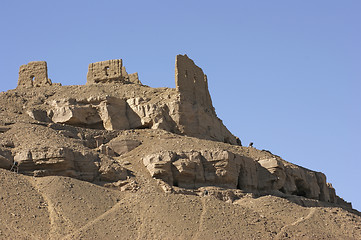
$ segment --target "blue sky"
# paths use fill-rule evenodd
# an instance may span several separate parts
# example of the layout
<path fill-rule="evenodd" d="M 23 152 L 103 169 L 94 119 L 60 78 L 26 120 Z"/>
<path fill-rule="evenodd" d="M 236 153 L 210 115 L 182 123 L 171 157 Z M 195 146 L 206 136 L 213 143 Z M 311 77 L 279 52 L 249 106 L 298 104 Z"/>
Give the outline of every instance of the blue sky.
<path fill-rule="evenodd" d="M 361 158 L 359 152 L 361 148 L 361 110 L 360 105 L 361 75 L 361 1 L 357 0 L 312 0 L 294 1 L 285 0 L 233 1 L 110 1 L 21 1 L 13 0 L 0 2 L 0 91 L 16 88 L 19 66 L 30 61 L 47 60 L 49 78 L 64 85 L 85 85 L 88 64 L 92 62 L 122 58 L 129 72 L 138 72 L 142 83 L 154 87 L 174 87 L 174 61 L 177 54 L 187 54 L 201 67 L 208 76 L 210 92 L 218 115 L 229 129 L 242 140 L 246 146 L 251 140 L 256 148 L 269 150 L 288 161 L 325 174 L 340 196 L 353 203 L 354 207 L 361 211 L 361 194 L 359 190 L 361 182 Z"/>

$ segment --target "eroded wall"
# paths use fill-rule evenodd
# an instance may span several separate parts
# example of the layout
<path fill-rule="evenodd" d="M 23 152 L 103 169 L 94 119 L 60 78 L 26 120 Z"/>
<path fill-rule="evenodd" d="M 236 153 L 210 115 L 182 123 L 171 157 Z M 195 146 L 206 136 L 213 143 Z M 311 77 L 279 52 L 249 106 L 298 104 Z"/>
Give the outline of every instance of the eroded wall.
<path fill-rule="evenodd" d="M 112 82 L 117 83 L 132 83 L 141 84 L 138 77 L 138 73 L 128 74 L 123 64 L 122 59 L 113 59 L 115 60 L 110 60 L 98 62 L 93 63 L 89 64 L 87 78 L 87 84 L 106 83 Z"/>
<path fill-rule="evenodd" d="M 207 76 L 203 73 L 202 69 L 195 64 L 187 55 L 176 55 L 175 74 L 176 89 L 180 97 L 178 118 L 176 121 L 180 124 L 179 128 L 181 132 L 187 135 L 202 138 L 207 137 L 213 140 L 234 144 L 242 145 L 241 144 L 240 140 L 231 134 L 227 128 L 223 124 L 216 114 L 212 103 L 208 88 Z"/>
<path fill-rule="evenodd" d="M 211 98 L 209 93 L 208 88 L 207 76 L 204 74 L 202 69 L 195 64 L 193 60 L 186 55 L 176 55 L 175 77 L 176 87 L 177 91 L 179 91 L 182 101 L 189 101 L 193 104 L 196 104 L 206 108 L 207 109 L 213 109 Z"/>
<path fill-rule="evenodd" d="M 19 73 L 18 87 L 34 87 L 47 86 L 52 85 L 51 81 L 48 77 L 47 64 L 45 61 L 33 61 L 35 62 L 30 62 L 27 64 L 20 66 Z"/>

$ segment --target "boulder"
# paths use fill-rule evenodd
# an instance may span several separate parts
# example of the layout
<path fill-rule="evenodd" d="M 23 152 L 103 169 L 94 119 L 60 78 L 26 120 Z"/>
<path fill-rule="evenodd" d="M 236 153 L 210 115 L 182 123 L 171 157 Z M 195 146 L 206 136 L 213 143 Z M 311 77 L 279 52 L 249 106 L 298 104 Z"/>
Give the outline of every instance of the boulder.
<path fill-rule="evenodd" d="M 71 125 L 80 126 L 92 126 L 102 124 L 102 120 L 98 113 L 96 108 L 90 104 L 79 103 L 74 99 L 62 99 L 60 100 L 54 100 L 49 104 L 53 107 L 52 110 L 53 113 L 52 120 L 55 123 L 63 123 Z"/>
<path fill-rule="evenodd" d="M 126 139 L 116 138 L 114 139 L 113 139 L 108 143 L 107 144 L 116 154 L 121 155 L 125 154 L 125 153 L 129 152 L 137 147 L 142 143 L 138 140 Z"/>
<path fill-rule="evenodd" d="M 52 121 L 56 123 L 63 123 L 78 126 L 84 126 L 92 128 L 97 128 L 109 130 L 118 130 L 129 129 L 129 122 L 126 113 L 127 106 L 125 100 L 116 98 L 109 97 L 104 99 L 96 101 L 92 98 L 80 101 L 73 99 L 64 99 L 51 102 L 53 116 L 52 117 Z"/>
<path fill-rule="evenodd" d="M 47 111 L 46 111 L 39 109 L 30 109 L 25 112 L 32 118 L 32 119 L 43 122 L 51 122 L 51 119 L 50 119 L 48 114 Z"/>
<path fill-rule="evenodd" d="M 101 119 L 103 123 L 104 129 L 109 130 L 117 130 L 130 129 L 129 120 L 128 121 L 126 110 L 127 112 L 127 105 L 125 100 L 116 98 L 107 98 L 107 99 L 101 102 L 96 108 Z"/>
<path fill-rule="evenodd" d="M 102 165 L 99 170 L 100 176 L 100 181 L 115 182 L 119 181 L 120 180 L 125 180 L 127 177 L 127 170 L 119 165 L 115 163 L 110 164 Z"/>

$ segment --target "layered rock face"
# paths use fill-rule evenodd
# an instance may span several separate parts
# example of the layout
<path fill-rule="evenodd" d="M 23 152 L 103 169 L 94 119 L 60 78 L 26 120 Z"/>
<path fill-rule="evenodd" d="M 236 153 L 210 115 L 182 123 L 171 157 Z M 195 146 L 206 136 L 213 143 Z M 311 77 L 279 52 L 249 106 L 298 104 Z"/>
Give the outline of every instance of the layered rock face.
<path fill-rule="evenodd" d="M 296 195 L 327 202 L 336 202 L 336 196 L 332 187 L 328 186 L 326 182 L 326 178 L 324 174 L 306 169 L 290 164 L 285 165 L 282 160 L 276 157 L 260 159 L 259 161 L 224 150 L 213 150 L 205 151 L 179 152 L 161 152 L 147 156 L 143 158 L 143 163 L 152 177 L 160 179 L 171 186 L 175 186 L 190 189 L 194 189 L 206 186 L 214 186 L 233 189 L 240 189 L 246 191 L 258 193 L 274 193 L 278 190 L 280 194 Z"/>
<path fill-rule="evenodd" d="M 56 175 L 73 177 L 90 181 L 94 180 L 98 169 L 95 163 L 99 162 L 99 158 L 93 154 L 88 154 L 84 155 L 78 152 L 75 152 L 68 148 L 44 148 L 42 149 L 27 149 L 16 153 L 13 160 L 17 162 L 22 173 L 29 174 L 36 176 L 43 176 Z"/>
<path fill-rule="evenodd" d="M 158 129 L 163 129 L 168 131 L 177 132 L 177 126 L 170 115 L 170 110 L 173 115 L 177 106 L 167 103 L 152 104 L 141 98 L 132 98 L 126 99 L 113 97 L 97 98 L 89 97 L 91 98 L 78 100 L 74 99 L 67 99 L 55 100 L 49 103 L 50 107 L 48 114 L 52 122 L 57 123 L 62 123 L 77 126 L 109 130 L 121 130 L 147 128 Z M 34 118 L 40 121 L 45 117 Z M 33 111 L 31 116 L 34 116 Z"/>
<path fill-rule="evenodd" d="M 109 130 L 114 130 L 129 129 L 129 122 L 126 116 L 126 102 L 122 99 L 113 98 L 99 99 L 90 98 L 79 101 L 75 99 L 63 99 L 59 101 L 55 100 L 49 104 L 53 107 L 52 108 L 50 113 L 52 117 L 51 118 L 54 123 L 63 123 L 76 126 L 83 126 L 93 128 L 101 128 Z"/>
<path fill-rule="evenodd" d="M 83 136 L 85 135 L 73 128 L 68 129 L 63 126 L 52 123 L 48 126 L 19 123 L 12 126 L 9 131 L 1 134 L 0 143 L 0 167 L 9 170 L 11 169 L 19 173 L 38 177 L 45 176 L 66 176 L 92 182 L 93 181 L 107 181 L 112 182 L 127 178 L 127 171 L 125 168 L 103 153 L 97 150 L 97 144 L 89 144 L 97 135 Z M 103 142 L 110 141 L 106 138 L 103 137 Z M 124 148 L 124 152 L 131 151 Z"/>

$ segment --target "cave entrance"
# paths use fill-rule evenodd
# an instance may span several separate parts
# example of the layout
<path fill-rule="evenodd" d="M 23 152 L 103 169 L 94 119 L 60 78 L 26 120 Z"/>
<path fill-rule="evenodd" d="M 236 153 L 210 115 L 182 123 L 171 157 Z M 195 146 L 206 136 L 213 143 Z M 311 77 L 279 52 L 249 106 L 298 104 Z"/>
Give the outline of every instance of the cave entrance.
<path fill-rule="evenodd" d="M 310 192 L 308 187 L 307 186 L 307 185 L 304 180 L 298 179 L 295 182 L 295 183 L 297 190 L 292 193 L 294 195 L 305 197 L 306 197 L 310 194 L 307 194 Z"/>

